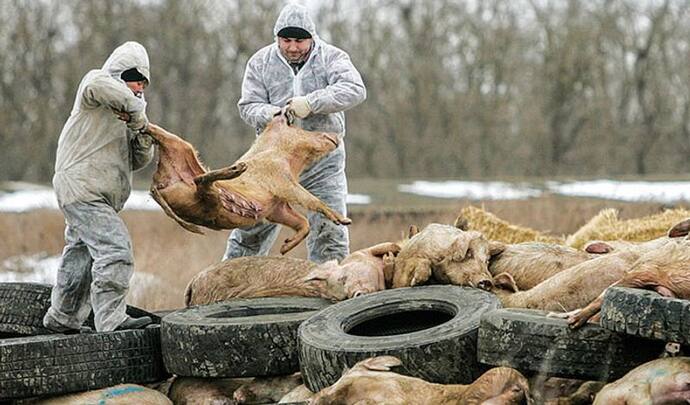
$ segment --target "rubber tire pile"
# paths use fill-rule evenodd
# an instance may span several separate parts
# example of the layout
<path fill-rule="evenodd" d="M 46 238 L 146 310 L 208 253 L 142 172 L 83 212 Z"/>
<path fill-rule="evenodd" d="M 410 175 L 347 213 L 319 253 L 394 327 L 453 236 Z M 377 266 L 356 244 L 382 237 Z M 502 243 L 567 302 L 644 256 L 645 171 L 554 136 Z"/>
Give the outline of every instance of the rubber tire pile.
<path fill-rule="evenodd" d="M 321 299 L 294 297 L 242 299 L 174 311 L 160 318 L 133 307 L 127 308 L 134 316 L 151 315 L 161 324 L 138 330 L 73 335 L 45 334 L 40 321 L 49 304 L 50 286 L 25 283 L 3 283 L 0 289 L 0 400 L 91 390 L 123 383 L 146 383 L 164 380 L 171 374 L 194 377 L 228 377 L 271 376 L 301 372 L 307 388 L 317 391 L 335 383 L 344 371 L 362 359 L 379 355 L 395 355 L 404 363 L 396 372 L 438 383 L 469 383 L 493 366 L 512 366 L 527 375 L 540 374 L 582 379 L 613 380 L 635 367 L 657 357 L 668 340 L 685 344 L 690 334 L 690 318 L 687 301 L 664 298 L 652 292 L 611 287 L 606 293 L 600 326 L 589 324 L 576 331 L 570 330 L 564 320 L 546 317 L 543 311 L 503 308 L 493 294 L 474 288 L 440 285 L 387 290 L 354 298 L 334 304 Z"/>
<path fill-rule="evenodd" d="M 61 394 L 103 388 L 127 382 L 144 383 L 164 380 L 168 375 L 162 361 L 160 342 L 160 328 L 157 324 L 145 329 L 83 334 L 52 334 L 42 326 L 42 318 L 50 304 L 51 285 L 30 283 L 0 283 L 0 365 L 0 400 Z M 148 314 L 159 324 L 160 318 L 155 315 L 134 307 L 127 307 L 128 314 L 136 317 Z M 86 323 L 93 325 L 93 317 Z"/>

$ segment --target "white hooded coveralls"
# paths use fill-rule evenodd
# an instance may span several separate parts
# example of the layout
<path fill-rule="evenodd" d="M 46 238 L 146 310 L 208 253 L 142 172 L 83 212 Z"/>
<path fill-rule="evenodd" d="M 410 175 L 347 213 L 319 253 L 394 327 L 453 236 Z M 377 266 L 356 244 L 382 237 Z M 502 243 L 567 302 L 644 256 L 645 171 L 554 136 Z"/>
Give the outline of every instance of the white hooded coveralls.
<path fill-rule="evenodd" d="M 133 269 L 133 257 L 130 237 L 123 221 L 117 214 L 122 208 L 131 191 L 131 172 L 147 165 L 154 155 L 150 137 L 133 130 L 143 128 L 148 122 L 145 112 L 146 103 L 143 98 L 136 97 L 120 77 L 123 71 L 135 68 L 150 81 L 149 59 L 145 48 L 137 42 L 126 42 L 114 50 L 101 69 L 92 70 L 85 75 L 78 88 L 73 109 L 59 137 L 53 185 L 66 222 L 65 237 L 66 242 L 51 299 L 51 306 L 44 318 L 44 325 L 50 327 L 78 329 L 86 319 L 93 305 L 96 331 L 112 331 L 125 320 L 125 299 Z M 113 110 L 129 113 L 131 120 L 126 124 L 118 119 Z"/>
<path fill-rule="evenodd" d="M 353 107 L 365 100 L 366 92 L 361 76 L 344 51 L 321 40 L 316 34 L 315 25 L 305 8 L 291 2 L 283 8 L 274 26 L 274 36 L 284 27 L 299 27 L 310 33 L 313 39 L 313 47 L 304 65 L 295 73 L 280 51 L 277 42 L 269 45 L 256 52 L 248 61 L 242 85 L 242 96 L 238 103 L 240 114 L 243 120 L 260 132 L 271 119 L 273 115 L 293 97 L 306 96 L 312 113 L 301 122 L 303 129 L 336 133 L 342 140 L 345 135 L 344 111 Z M 300 178 L 300 184 L 334 210 L 346 217 L 347 183 L 345 173 L 345 149 L 342 141 L 337 149 L 304 171 Z M 347 228 L 333 223 L 321 214 L 309 211 L 308 218 L 310 229 L 307 244 L 310 260 L 320 263 L 332 259 L 343 259 L 349 252 L 349 238 Z M 254 255 L 267 255 L 279 232 L 277 224 L 263 223 L 246 229 L 236 229 L 230 234 L 224 259 Z"/>

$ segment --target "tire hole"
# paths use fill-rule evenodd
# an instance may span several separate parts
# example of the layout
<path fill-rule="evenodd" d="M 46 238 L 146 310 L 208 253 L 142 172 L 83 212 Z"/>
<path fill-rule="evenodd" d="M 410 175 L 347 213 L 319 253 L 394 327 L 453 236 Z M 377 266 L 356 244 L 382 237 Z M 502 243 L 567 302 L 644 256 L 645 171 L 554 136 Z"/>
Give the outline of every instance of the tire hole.
<path fill-rule="evenodd" d="M 345 330 L 346 333 L 357 336 L 390 336 L 411 333 L 431 328 L 442 324 L 452 319 L 456 315 L 445 311 L 435 310 L 413 310 L 409 311 L 398 312 L 373 318 L 357 324 L 352 325 L 349 329 Z"/>

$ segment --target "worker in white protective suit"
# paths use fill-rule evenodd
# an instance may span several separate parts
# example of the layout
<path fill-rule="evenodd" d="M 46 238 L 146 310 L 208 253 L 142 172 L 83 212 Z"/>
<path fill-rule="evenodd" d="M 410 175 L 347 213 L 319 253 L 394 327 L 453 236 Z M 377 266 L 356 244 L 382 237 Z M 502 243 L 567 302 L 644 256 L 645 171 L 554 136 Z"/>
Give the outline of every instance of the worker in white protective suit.
<path fill-rule="evenodd" d="M 131 173 L 149 163 L 153 156 L 152 139 L 142 132 L 148 125 L 143 94 L 144 89 L 150 82 L 149 58 L 145 48 L 137 42 L 126 42 L 114 50 L 101 69 L 90 70 L 83 78 L 78 88 L 73 108 L 59 137 L 53 183 L 59 205 L 65 217 L 65 246 L 51 298 L 51 305 L 43 320 L 44 326 L 52 331 L 68 333 L 83 330 L 82 325 L 93 308 L 96 331 L 142 328 L 153 321 L 149 317 L 131 318 L 126 313 L 125 298 L 133 271 L 132 243 L 126 225 L 118 215 L 131 191 Z"/>
<path fill-rule="evenodd" d="M 321 40 L 316 34 L 315 25 L 305 7 L 292 3 L 282 9 L 274 27 L 275 42 L 259 50 L 248 61 L 243 79 L 241 98 L 238 103 L 239 111 L 243 120 L 260 132 L 284 106 L 299 119 L 298 123 L 306 130 L 337 133 L 342 141 L 345 134 L 344 112 L 365 100 L 366 90 L 360 75 L 347 54 L 342 50 Z M 300 177 L 300 184 L 340 214 L 346 217 L 347 182 L 345 172 L 345 151 L 344 142 L 340 142 L 339 146 L 331 153 L 305 170 Z M 349 254 L 349 237 L 347 227 L 333 223 L 320 213 L 308 212 L 310 231 L 307 239 L 308 259 L 318 263 L 333 259 L 340 260 Z M 279 232 L 279 226 L 271 223 L 261 223 L 249 228 L 233 230 L 229 237 L 224 259 L 255 255 L 267 255 Z"/>

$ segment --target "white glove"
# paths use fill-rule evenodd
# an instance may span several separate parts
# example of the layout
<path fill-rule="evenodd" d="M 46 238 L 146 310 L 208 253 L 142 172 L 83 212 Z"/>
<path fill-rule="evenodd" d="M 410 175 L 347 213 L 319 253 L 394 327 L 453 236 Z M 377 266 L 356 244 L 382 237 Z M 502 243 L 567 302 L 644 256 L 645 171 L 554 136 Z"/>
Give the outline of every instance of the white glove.
<path fill-rule="evenodd" d="M 150 148 L 151 147 L 153 142 L 153 138 L 148 134 L 143 132 L 139 132 L 135 137 L 135 140 L 141 148 L 146 149 Z"/>
<path fill-rule="evenodd" d="M 274 117 L 282 112 L 282 108 L 281 108 L 277 106 L 272 106 L 270 107 L 272 108 L 268 109 L 269 115 L 268 120 L 269 118 L 269 122 Z"/>
<path fill-rule="evenodd" d="M 291 99 L 288 103 L 288 110 L 292 112 L 297 118 L 303 119 L 310 115 L 311 109 L 307 100 L 306 96 L 296 97 Z"/>

